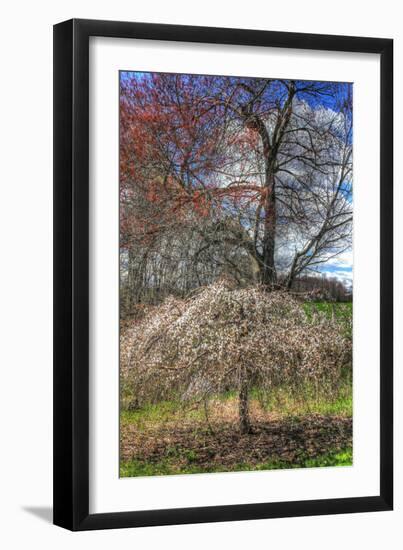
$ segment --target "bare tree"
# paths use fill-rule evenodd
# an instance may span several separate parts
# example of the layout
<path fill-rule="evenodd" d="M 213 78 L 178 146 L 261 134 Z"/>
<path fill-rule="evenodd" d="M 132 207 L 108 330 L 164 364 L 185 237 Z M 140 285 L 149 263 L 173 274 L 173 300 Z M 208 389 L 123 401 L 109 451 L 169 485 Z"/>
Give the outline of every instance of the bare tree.
<path fill-rule="evenodd" d="M 352 208 L 352 135 L 351 86 L 343 84 L 264 79 L 178 75 L 141 75 L 123 78 L 121 85 L 121 221 L 122 277 L 131 289 L 128 293 L 130 305 L 143 297 L 133 295 L 134 289 L 143 288 L 157 297 L 162 288 L 161 297 L 171 293 L 181 296 L 193 288 L 211 283 L 223 273 L 230 273 L 241 286 L 260 282 L 270 289 L 284 284 L 290 290 L 296 278 L 328 261 L 351 247 Z"/>

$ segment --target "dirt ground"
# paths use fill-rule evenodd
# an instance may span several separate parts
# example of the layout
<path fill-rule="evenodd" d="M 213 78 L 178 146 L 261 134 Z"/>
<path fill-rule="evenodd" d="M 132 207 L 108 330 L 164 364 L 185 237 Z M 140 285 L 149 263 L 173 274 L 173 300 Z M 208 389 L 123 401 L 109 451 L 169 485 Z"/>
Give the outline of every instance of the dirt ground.
<path fill-rule="evenodd" d="M 177 465 L 189 463 L 189 458 L 195 466 L 214 469 L 215 465 L 230 468 L 243 462 L 251 465 L 278 460 L 290 463 L 297 463 L 299 458 L 312 458 L 352 446 L 352 419 L 344 416 L 311 414 L 302 418 L 267 418 L 254 419 L 252 434 L 240 435 L 237 425 L 232 422 L 212 422 L 209 427 L 202 421 L 169 422 L 139 427 L 134 424 L 125 424 L 121 426 L 121 461 L 138 460 L 152 463 L 167 459 L 174 460 Z"/>

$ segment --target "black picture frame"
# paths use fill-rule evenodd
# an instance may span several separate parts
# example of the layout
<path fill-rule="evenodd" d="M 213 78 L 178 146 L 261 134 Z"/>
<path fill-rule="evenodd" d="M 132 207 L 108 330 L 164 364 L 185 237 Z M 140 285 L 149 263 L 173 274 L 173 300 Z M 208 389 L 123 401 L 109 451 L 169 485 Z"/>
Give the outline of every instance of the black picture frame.
<path fill-rule="evenodd" d="M 393 385 L 392 374 L 393 326 L 393 99 L 393 43 L 392 39 L 320 35 L 280 32 L 72 19 L 54 26 L 54 524 L 72 530 L 84 530 L 224 521 L 391 510 L 393 506 Z M 89 205 L 89 41 L 92 36 L 272 47 L 381 54 L 380 192 L 381 225 L 380 320 L 380 492 L 372 496 L 334 499 L 248 504 L 94 514 L 89 512 Z"/>

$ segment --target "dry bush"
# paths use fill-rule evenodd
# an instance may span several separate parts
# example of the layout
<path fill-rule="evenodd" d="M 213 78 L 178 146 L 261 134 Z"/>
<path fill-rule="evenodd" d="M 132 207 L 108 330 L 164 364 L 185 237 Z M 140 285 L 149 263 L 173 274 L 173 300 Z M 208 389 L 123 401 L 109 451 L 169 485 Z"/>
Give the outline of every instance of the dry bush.
<path fill-rule="evenodd" d="M 278 291 L 268 292 L 260 287 L 232 288 L 230 283 L 222 281 L 201 290 L 187 300 L 168 299 L 161 305 L 152 309 L 143 320 L 137 322 L 123 334 L 121 356 L 123 377 L 140 404 L 179 396 L 184 401 L 195 399 L 206 400 L 212 395 L 231 389 L 239 392 L 240 431 L 249 432 L 248 392 L 253 386 L 268 392 L 275 386 L 284 385 L 298 389 L 309 383 L 331 392 L 339 383 L 343 367 L 351 361 L 351 342 L 336 323 L 320 312 L 307 316 L 301 303 L 287 293 Z"/>

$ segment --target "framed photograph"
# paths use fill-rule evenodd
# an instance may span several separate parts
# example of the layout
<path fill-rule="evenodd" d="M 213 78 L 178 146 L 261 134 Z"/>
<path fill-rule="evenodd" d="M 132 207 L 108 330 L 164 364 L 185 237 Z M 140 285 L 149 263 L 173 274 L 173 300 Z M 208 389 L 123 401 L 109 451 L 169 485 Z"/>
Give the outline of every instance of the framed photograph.
<path fill-rule="evenodd" d="M 393 197 L 393 41 L 384 39 L 72 19 L 54 26 L 54 524 L 73 530 L 82 530 L 391 510 L 393 505 L 392 303 Z"/>

